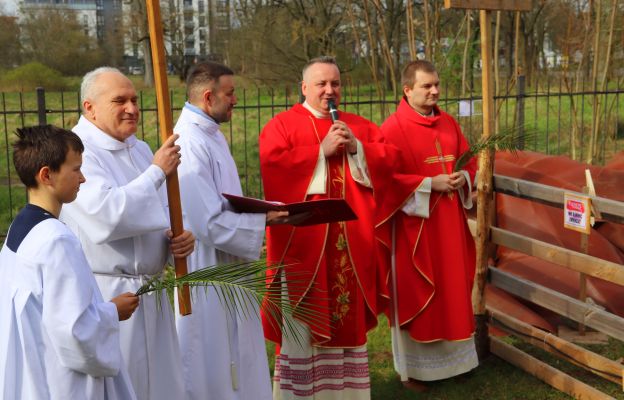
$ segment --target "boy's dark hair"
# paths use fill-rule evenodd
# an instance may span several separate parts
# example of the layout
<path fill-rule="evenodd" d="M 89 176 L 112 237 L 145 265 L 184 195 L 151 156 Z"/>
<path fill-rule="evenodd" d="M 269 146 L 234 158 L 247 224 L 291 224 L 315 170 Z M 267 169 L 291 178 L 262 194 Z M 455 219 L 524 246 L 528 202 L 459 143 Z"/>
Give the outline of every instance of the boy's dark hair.
<path fill-rule="evenodd" d="M 217 83 L 220 77 L 226 75 L 234 75 L 233 70 L 226 66 L 218 63 L 206 61 L 208 62 L 201 62 L 191 67 L 186 80 L 187 88 L 187 98 L 193 101 L 200 97 L 203 90 L 205 90 L 206 85 L 213 82 Z"/>
<path fill-rule="evenodd" d="M 71 131 L 51 125 L 27 127 L 15 130 L 18 139 L 13 145 L 13 163 L 22 183 L 28 188 L 37 188 L 36 176 L 42 167 L 47 166 L 53 171 L 59 171 L 66 158 L 67 154 L 70 149 L 81 154 L 84 150 L 83 143 L 77 135 Z"/>
<path fill-rule="evenodd" d="M 408 63 L 404 68 L 402 72 L 402 80 L 401 82 L 403 87 L 407 87 L 412 88 L 415 83 L 415 74 L 417 71 L 421 71 L 429 73 L 433 73 L 437 72 L 434 65 L 430 62 L 425 60 L 416 60 Z"/>

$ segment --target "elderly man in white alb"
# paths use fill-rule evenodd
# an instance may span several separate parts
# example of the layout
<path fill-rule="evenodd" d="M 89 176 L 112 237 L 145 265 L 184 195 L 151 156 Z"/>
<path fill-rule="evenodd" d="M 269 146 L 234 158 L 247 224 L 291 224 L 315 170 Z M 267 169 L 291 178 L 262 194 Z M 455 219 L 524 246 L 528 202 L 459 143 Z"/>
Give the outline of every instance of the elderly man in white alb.
<path fill-rule="evenodd" d="M 83 114 L 73 130 L 82 140 L 85 147 L 82 170 L 87 180 L 82 186 L 76 201 L 62 209 L 61 218 L 78 236 L 104 298 L 110 298 L 122 292 L 135 292 L 147 279 L 162 272 L 170 250 L 174 257 L 185 257 L 194 249 L 194 237 L 188 230 L 173 239 L 169 228 L 168 205 L 164 186 L 165 176 L 176 170 L 180 160 L 179 148 L 174 142 L 177 136 L 173 135 L 153 155 L 146 143 L 135 137 L 139 115 L 136 92 L 131 81 L 115 68 L 101 67 L 85 75 L 81 88 Z M 161 296 L 161 304 L 157 304 L 156 296 L 146 295 L 132 318 L 120 325 L 121 348 L 138 400 L 168 400 L 185 398 L 181 362 L 173 314 L 165 296 Z"/>

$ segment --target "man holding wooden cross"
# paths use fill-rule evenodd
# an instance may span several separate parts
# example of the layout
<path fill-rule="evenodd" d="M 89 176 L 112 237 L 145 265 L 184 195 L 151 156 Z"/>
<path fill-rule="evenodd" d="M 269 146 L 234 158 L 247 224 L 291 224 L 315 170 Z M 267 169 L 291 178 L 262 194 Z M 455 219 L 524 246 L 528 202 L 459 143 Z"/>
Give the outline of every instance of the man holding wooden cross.
<path fill-rule="evenodd" d="M 171 238 L 167 199 L 164 188 L 165 177 L 176 169 L 180 161 L 179 146 L 175 145 L 176 134 L 167 140 L 153 156 L 147 144 L 135 137 L 139 115 L 136 92 L 131 81 L 115 68 L 101 67 L 85 75 L 81 86 L 82 116 L 73 130 L 83 140 L 84 148 L 82 170 L 87 182 L 83 184 L 76 200 L 62 209 L 61 218 L 78 236 L 104 298 L 110 298 L 124 292 L 135 292 L 151 277 L 162 273 L 170 249 L 174 257 L 185 257 L 194 250 L 194 237 L 191 232 L 185 231 L 177 237 Z M 138 400 L 164 400 L 185 398 L 182 369 L 173 313 L 164 293 L 159 297 L 152 295 L 143 296 L 139 307 L 132 318 L 120 324 L 121 348 Z"/>
<path fill-rule="evenodd" d="M 434 66 L 426 60 L 412 61 L 403 69 L 402 82 L 404 95 L 396 112 L 387 119 L 381 128 L 386 141 L 402 150 L 398 169 L 379 191 L 383 197 L 378 205 L 378 234 L 384 255 L 383 260 L 390 264 L 388 279 L 392 284 L 392 336 L 395 368 L 401 375 L 403 382 L 409 378 L 421 381 L 439 380 L 467 372 L 478 365 L 473 336 L 475 326 L 471 301 L 471 293 L 475 270 L 475 246 L 467 225 L 464 208 L 472 208 L 471 192 L 476 170 L 475 160 L 471 159 L 464 167 L 456 171 L 456 160 L 470 148 L 457 122 L 437 106 L 440 80 Z"/>

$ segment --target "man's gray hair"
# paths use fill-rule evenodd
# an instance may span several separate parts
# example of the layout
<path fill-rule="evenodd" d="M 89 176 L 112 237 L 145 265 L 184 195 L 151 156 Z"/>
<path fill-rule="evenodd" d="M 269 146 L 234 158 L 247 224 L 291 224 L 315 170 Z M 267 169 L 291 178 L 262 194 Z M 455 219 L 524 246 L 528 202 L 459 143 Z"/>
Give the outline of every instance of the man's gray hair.
<path fill-rule="evenodd" d="M 335 58 L 330 56 L 321 56 L 312 59 L 307 62 L 304 66 L 302 70 L 302 79 L 303 79 L 306 72 L 309 67 L 313 65 L 318 63 L 335 65 L 338 69 L 339 69 Z"/>
<path fill-rule="evenodd" d="M 104 67 L 99 67 L 85 74 L 83 78 L 81 83 L 80 94 L 80 99 L 81 107 L 85 100 L 89 99 L 93 100 L 97 95 L 94 89 L 95 85 L 94 84 L 99 76 L 105 73 L 115 72 L 124 75 L 119 69 L 113 67 L 103 66 Z"/>

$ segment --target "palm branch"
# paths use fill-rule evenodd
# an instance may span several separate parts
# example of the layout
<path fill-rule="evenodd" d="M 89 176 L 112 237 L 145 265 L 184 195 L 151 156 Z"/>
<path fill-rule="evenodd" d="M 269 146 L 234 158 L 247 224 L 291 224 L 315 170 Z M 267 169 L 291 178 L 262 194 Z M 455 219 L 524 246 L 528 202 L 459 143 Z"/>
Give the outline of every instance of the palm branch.
<path fill-rule="evenodd" d="M 462 169 L 470 160 L 473 157 L 482 151 L 488 149 L 503 151 L 509 151 L 515 154 L 520 147 L 522 140 L 527 141 L 533 136 L 533 132 L 525 132 L 521 135 L 517 134 L 517 128 L 513 128 L 510 130 L 497 133 L 485 138 L 481 138 L 476 142 L 470 145 L 470 148 L 459 156 L 452 172 L 456 172 Z"/>
<path fill-rule="evenodd" d="M 308 301 L 289 294 L 287 297 L 282 285 L 285 283 L 292 294 L 294 289 L 307 287 L 309 275 L 288 270 L 288 281 L 277 281 L 281 284 L 273 285 L 266 285 L 265 272 L 270 272 L 282 275 L 289 266 L 280 265 L 267 267 L 264 261 L 255 262 L 243 262 L 213 266 L 197 270 L 176 278 L 174 273 L 167 270 L 162 274 L 153 278 L 138 289 L 136 296 L 154 292 L 158 305 L 163 292 L 167 294 L 170 304 L 174 303 L 174 289 L 187 285 L 190 289 L 193 297 L 197 288 L 202 288 L 206 291 L 212 287 L 222 306 L 233 316 L 244 318 L 258 318 L 258 309 L 262 310 L 270 324 L 275 328 L 279 328 L 283 335 L 288 337 L 301 344 L 301 333 L 298 329 L 294 317 L 308 325 L 321 326 L 325 324 L 322 310 L 318 309 Z M 297 291 L 303 293 L 305 289 Z"/>

